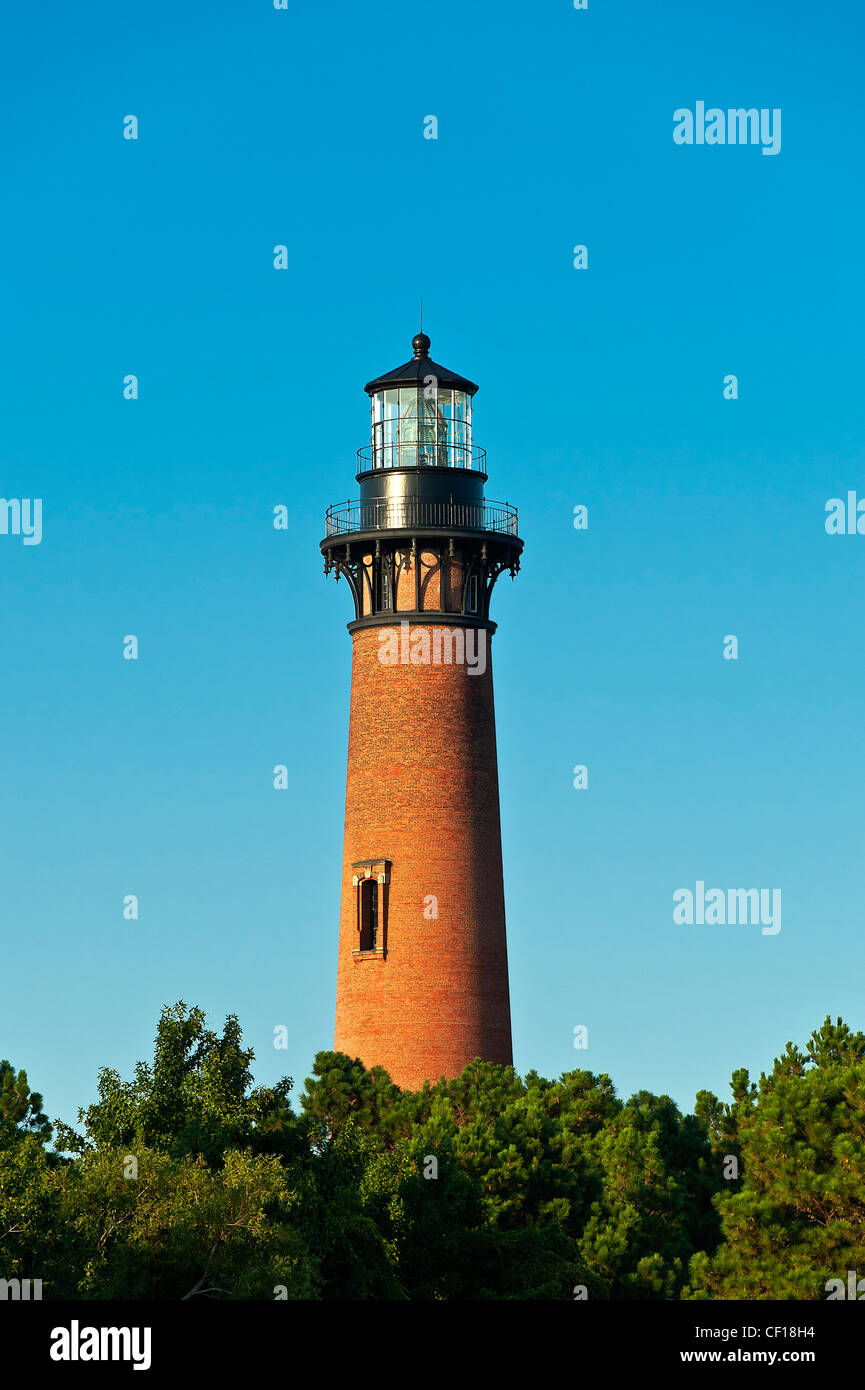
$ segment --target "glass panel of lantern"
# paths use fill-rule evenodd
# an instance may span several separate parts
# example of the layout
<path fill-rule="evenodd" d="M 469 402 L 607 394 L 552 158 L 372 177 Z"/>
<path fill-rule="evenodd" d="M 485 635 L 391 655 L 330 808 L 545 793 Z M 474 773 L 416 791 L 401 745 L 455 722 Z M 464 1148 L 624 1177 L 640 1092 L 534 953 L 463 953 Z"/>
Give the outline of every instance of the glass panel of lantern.
<path fill-rule="evenodd" d="M 381 446 L 381 397 L 379 393 L 373 393 L 370 399 L 371 419 L 372 468 L 382 467 Z"/>
<path fill-rule="evenodd" d="M 393 467 L 398 462 L 396 452 L 399 417 L 399 392 L 397 388 L 392 388 L 383 392 L 383 424 L 382 428 L 383 436 L 382 462 L 384 467 Z"/>
<path fill-rule="evenodd" d="M 469 444 L 470 440 L 468 422 L 468 407 L 469 397 L 463 392 L 454 390 L 454 408 L 452 432 L 452 461 L 455 466 L 465 467 L 471 464 Z"/>

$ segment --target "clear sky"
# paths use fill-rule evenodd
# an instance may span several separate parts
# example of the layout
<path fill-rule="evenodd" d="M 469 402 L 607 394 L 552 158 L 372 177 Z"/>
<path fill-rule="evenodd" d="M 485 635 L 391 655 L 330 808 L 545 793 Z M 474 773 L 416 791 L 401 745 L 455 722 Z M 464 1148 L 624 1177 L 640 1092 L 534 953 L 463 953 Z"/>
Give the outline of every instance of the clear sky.
<path fill-rule="evenodd" d="M 759 1070 L 831 1012 L 863 1026 L 863 537 L 825 534 L 825 501 L 865 487 L 862 440 L 862 12 L 859 4 L 598 0 L 419 5 L 252 1 L 48 4 L 12 11 L 3 40 L 4 164 L 1 496 L 43 499 L 42 544 L 0 534 L 0 1048 L 65 1119 L 94 1097 L 97 1069 L 149 1057 L 160 1006 L 179 1000 L 240 1018 L 260 1082 L 308 1075 L 315 1052 L 332 1046 L 350 668 L 349 593 L 323 578 L 319 547 L 327 504 L 356 495 L 355 451 L 369 436 L 364 381 L 408 359 L 421 296 L 434 359 L 477 381 L 474 440 L 488 450 L 488 497 L 518 505 L 524 569 L 495 592 L 493 638 L 515 1065 L 553 1076 L 577 1066 L 609 1072 L 623 1095 L 645 1086 L 690 1107 L 701 1086 L 725 1095 L 732 1068 Z M 673 923 L 673 893 L 700 881 L 710 886 L 782 889 L 782 929 Z M 781 109 L 782 147 L 674 144 L 673 112 L 705 106 Z M 290 507 L 291 531 L 272 528 L 276 505 Z M 288 765 L 290 789 L 273 789 L 272 767 Z M 139 661 L 122 659 L 125 635 L 138 635 Z M 124 895 L 139 897 L 140 919 L 124 920 Z M 574 765 L 589 767 L 589 789 L 573 789 Z M 122 399 L 126 375 L 139 377 L 139 399 Z M 124 116 L 138 116 L 138 140 L 123 139 Z M 588 506 L 588 530 L 573 528 L 576 505 Z M 288 1050 L 274 1050 L 275 1026 L 288 1027 Z M 729 634 L 739 638 L 738 661 L 722 657 Z M 588 247 L 588 269 L 573 268 L 576 244 Z M 588 1050 L 573 1049 L 576 1026 L 588 1027 Z M 288 247 L 288 270 L 273 269 L 278 244 Z"/>

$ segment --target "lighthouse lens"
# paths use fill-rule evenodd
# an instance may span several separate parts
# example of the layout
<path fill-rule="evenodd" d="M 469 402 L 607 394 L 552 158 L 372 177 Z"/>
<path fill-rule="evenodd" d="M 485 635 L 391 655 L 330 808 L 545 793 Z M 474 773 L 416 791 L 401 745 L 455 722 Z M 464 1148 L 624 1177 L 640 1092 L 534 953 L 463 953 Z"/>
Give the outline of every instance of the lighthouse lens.
<path fill-rule="evenodd" d="M 403 406 L 403 398 L 407 393 L 401 392 L 400 444 L 405 466 L 447 466 L 447 423 L 444 415 L 439 408 L 436 393 L 432 392 L 428 395 L 422 389 L 410 394 Z"/>

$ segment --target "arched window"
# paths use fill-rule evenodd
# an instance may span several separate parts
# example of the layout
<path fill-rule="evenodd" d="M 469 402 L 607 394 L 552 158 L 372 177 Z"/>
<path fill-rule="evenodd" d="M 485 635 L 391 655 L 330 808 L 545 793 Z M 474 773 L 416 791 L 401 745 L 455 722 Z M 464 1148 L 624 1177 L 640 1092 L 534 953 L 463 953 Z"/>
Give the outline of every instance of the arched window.
<path fill-rule="evenodd" d="M 378 942 L 379 886 L 377 880 L 373 878 L 364 878 L 359 885 L 360 903 L 360 938 L 359 949 L 363 951 L 375 950 Z"/>
<path fill-rule="evenodd" d="M 353 955 L 357 958 L 384 958 L 387 951 L 389 889 L 391 863 L 386 859 L 371 859 L 352 863 L 352 883 L 356 892 L 356 910 L 357 946 L 353 948 Z"/>

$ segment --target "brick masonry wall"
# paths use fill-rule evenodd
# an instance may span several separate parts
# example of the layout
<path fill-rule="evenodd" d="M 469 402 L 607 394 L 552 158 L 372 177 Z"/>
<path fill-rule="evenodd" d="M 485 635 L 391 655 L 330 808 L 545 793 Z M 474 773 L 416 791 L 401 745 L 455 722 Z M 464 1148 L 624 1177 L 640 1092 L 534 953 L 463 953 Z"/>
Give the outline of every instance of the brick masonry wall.
<path fill-rule="evenodd" d="M 414 1089 L 426 1079 L 457 1075 L 475 1056 L 498 1063 L 512 1062 L 493 691 L 489 633 L 486 637 L 486 672 L 472 676 L 465 665 L 381 664 L 378 627 L 354 632 L 337 996 L 335 1048 L 370 1065 L 383 1065 L 398 1085 Z M 353 863 L 385 859 L 391 862 L 383 956 L 357 958 L 357 889 L 352 885 Z M 424 917 L 424 905 L 431 894 L 437 899 L 437 918 Z"/>

